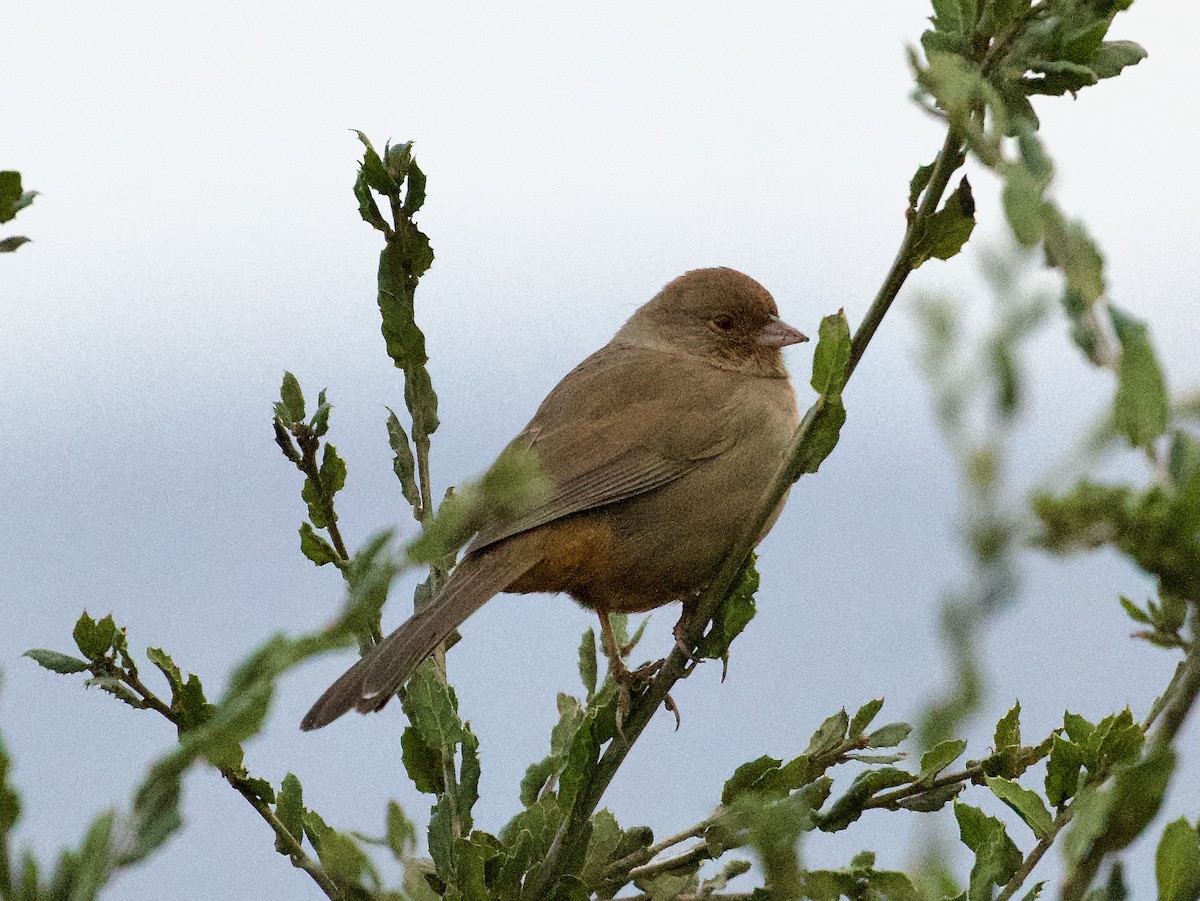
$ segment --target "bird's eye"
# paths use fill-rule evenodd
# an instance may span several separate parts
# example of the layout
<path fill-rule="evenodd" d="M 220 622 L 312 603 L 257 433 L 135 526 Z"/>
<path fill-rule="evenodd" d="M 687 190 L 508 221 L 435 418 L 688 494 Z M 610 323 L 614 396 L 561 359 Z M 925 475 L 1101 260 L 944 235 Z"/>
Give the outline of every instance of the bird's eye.
<path fill-rule="evenodd" d="M 730 314 L 724 313 L 720 313 L 713 317 L 712 323 L 715 328 L 722 332 L 728 332 L 732 330 L 734 326 L 734 319 Z"/>

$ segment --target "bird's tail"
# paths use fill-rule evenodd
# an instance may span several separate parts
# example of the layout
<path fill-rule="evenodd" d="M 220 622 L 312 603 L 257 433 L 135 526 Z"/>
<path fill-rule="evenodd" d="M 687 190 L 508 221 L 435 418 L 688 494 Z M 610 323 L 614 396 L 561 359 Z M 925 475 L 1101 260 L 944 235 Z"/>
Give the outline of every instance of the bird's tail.
<path fill-rule="evenodd" d="M 308 731 L 324 727 L 352 709 L 362 712 L 376 711 L 382 708 L 422 661 L 460 625 L 492 597 L 506 588 L 537 563 L 503 543 L 466 559 L 456 568 L 445 586 L 428 607 L 408 620 L 367 653 L 324 692 L 301 721 L 301 730 Z"/>

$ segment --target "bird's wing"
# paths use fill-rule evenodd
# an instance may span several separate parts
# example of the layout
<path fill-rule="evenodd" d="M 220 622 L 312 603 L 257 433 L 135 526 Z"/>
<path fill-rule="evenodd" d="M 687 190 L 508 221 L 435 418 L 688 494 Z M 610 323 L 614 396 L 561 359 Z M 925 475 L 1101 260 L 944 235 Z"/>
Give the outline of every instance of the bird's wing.
<path fill-rule="evenodd" d="M 531 449 L 552 488 L 533 505 L 485 523 L 468 550 L 473 551 L 553 520 L 631 498 L 672 482 L 728 448 L 737 439 L 720 423 L 727 406 L 723 374 L 691 357 L 627 345 L 609 345 L 589 357 L 559 383 L 510 447 Z"/>

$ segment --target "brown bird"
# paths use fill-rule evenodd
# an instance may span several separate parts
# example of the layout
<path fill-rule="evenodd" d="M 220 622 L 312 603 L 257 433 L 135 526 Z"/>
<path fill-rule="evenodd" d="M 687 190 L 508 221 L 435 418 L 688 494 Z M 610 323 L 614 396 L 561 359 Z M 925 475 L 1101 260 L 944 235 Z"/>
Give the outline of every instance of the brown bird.
<path fill-rule="evenodd" d="M 322 695 L 301 722 L 304 731 L 323 727 L 353 708 L 363 712 L 381 709 L 416 667 L 467 618 L 498 592 L 562 592 L 599 613 L 604 647 L 617 678 L 628 679 L 607 618 L 610 612 L 642 612 L 679 600 L 687 606 L 714 575 L 741 522 L 755 514 L 798 423 L 797 405 L 779 348 L 808 339 L 781 319 L 772 296 L 752 278 L 728 268 L 694 270 L 672 281 L 628 320 L 611 341 L 576 367 L 552 391 L 512 445 L 531 449 L 552 487 L 533 507 L 495 517 L 483 524 L 442 590 L 425 610 L 409 619 L 357 662 Z"/>

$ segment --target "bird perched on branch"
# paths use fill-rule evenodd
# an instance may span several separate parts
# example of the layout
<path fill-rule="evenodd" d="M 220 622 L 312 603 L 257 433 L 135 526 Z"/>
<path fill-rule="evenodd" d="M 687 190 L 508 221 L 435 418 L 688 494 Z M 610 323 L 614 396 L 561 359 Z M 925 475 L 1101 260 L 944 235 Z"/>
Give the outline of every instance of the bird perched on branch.
<path fill-rule="evenodd" d="M 582 362 L 553 389 L 511 447 L 530 449 L 550 484 L 549 491 L 524 508 L 502 512 L 483 522 L 457 567 L 432 602 L 368 652 L 321 696 L 301 722 L 305 731 L 323 727 L 353 708 L 363 712 L 381 709 L 415 669 L 455 629 L 498 592 L 563 592 L 600 615 L 602 642 L 617 680 L 628 679 L 607 614 L 642 612 L 679 600 L 687 606 L 713 577 L 744 519 L 755 515 L 799 421 L 795 398 L 780 348 L 808 339 L 781 319 L 772 296 L 752 278 L 728 268 L 697 269 L 674 280 L 635 312 L 609 343 Z"/>

